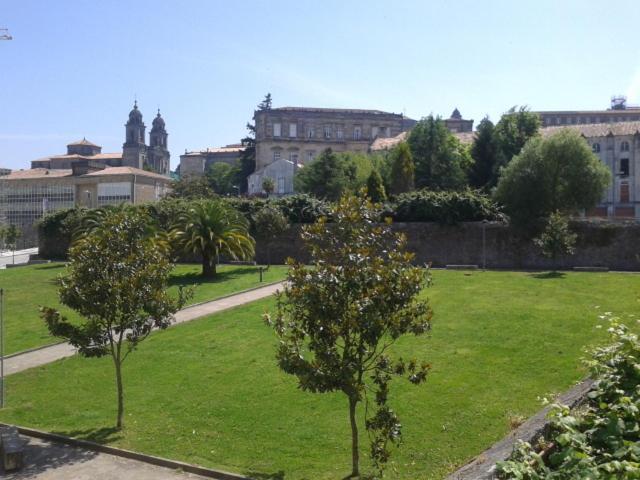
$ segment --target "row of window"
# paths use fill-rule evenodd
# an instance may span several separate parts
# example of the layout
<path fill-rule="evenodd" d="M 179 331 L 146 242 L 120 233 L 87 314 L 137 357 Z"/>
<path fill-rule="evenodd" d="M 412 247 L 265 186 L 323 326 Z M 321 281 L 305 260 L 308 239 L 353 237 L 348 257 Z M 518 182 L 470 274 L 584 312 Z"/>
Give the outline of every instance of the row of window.
<path fill-rule="evenodd" d="M 298 163 L 300 159 L 298 153 L 290 152 L 288 158 L 288 160 L 294 163 Z M 281 150 L 275 149 L 273 152 L 273 162 L 277 161 L 283 158 Z M 307 151 L 305 157 L 305 163 L 311 162 L 315 157 L 315 151 Z"/>
<path fill-rule="evenodd" d="M 608 123 L 628 121 L 640 121 L 640 115 L 624 116 L 615 117 L 611 116 L 579 116 L 575 117 L 571 116 L 555 117 L 544 117 L 544 121 L 545 125 L 558 125 L 604 123 Z"/>
<path fill-rule="evenodd" d="M 345 132 L 344 128 L 340 126 L 334 127 L 330 125 L 324 125 L 322 129 L 322 137 L 326 140 L 335 138 L 342 141 L 345 137 Z M 391 128 L 375 126 L 371 128 L 371 138 L 375 138 L 379 136 L 391 137 Z M 298 125 L 295 123 L 288 123 L 288 138 L 298 138 Z M 352 130 L 352 135 L 353 140 L 359 140 L 363 139 L 363 130 L 361 126 L 355 125 Z M 273 137 L 283 137 L 283 129 L 281 123 L 273 123 L 273 127 L 272 131 Z M 316 137 L 316 128 L 313 124 L 306 127 L 306 138 L 312 139 Z"/>
<path fill-rule="evenodd" d="M 630 150 L 630 146 L 629 142 L 625 141 L 624 141 L 620 143 L 620 151 L 623 152 L 629 152 Z M 595 153 L 599 153 L 601 152 L 601 148 L 600 143 L 597 143 L 597 142 L 592 144 L 592 151 Z"/>

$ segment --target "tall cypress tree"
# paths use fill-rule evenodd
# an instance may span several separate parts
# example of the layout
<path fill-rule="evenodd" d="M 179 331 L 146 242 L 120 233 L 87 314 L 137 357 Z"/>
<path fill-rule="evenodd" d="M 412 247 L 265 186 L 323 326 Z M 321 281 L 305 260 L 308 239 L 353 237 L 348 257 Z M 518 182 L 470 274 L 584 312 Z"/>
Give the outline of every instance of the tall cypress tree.
<path fill-rule="evenodd" d="M 471 156 L 474 161 L 469 176 L 470 185 L 477 188 L 486 188 L 491 184 L 497 160 L 497 149 L 494 137 L 494 125 L 486 116 L 478 125 L 477 132 L 471 150 Z"/>
<path fill-rule="evenodd" d="M 382 202 L 386 200 L 386 194 L 382 179 L 378 171 L 374 168 L 369 176 L 367 180 L 367 193 L 369 198 L 374 202 Z"/>
<path fill-rule="evenodd" d="M 395 195 L 413 190 L 414 188 L 414 173 L 415 169 L 411 151 L 407 142 L 401 142 L 391 151 L 391 177 L 390 181 L 391 189 L 391 193 Z"/>

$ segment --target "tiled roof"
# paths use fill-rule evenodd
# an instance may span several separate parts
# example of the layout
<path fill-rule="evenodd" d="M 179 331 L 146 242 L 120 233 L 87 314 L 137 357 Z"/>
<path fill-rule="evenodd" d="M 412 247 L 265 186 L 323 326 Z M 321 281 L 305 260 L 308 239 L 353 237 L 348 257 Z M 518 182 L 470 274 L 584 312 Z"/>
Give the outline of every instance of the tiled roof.
<path fill-rule="evenodd" d="M 132 167 L 126 166 L 119 167 L 107 167 L 103 169 L 99 170 L 93 171 L 82 176 L 84 177 L 93 176 L 120 175 L 132 175 L 143 176 L 165 180 L 170 181 L 170 177 L 153 172 L 148 171 Z"/>
<path fill-rule="evenodd" d="M 53 161 L 60 160 L 58 161 L 67 160 L 97 160 L 122 159 L 122 153 L 101 153 L 94 155 L 88 155 L 70 154 L 56 155 L 45 157 L 39 158 L 33 161 Z"/>
<path fill-rule="evenodd" d="M 183 156 L 198 156 L 209 153 L 240 153 L 245 151 L 247 147 L 233 145 L 235 146 L 218 147 L 210 148 L 203 150 L 186 152 Z"/>
<path fill-rule="evenodd" d="M 382 111 L 378 110 L 360 109 L 327 108 L 309 107 L 284 107 L 274 108 L 270 111 L 295 112 L 307 112 L 330 113 L 340 113 L 363 114 L 388 115 L 401 115 L 396 113 Z"/>
<path fill-rule="evenodd" d="M 370 151 L 379 151 L 391 149 L 401 142 L 407 139 L 409 132 L 403 132 L 396 136 L 389 138 L 378 138 L 371 144 Z M 475 132 L 451 132 L 462 144 L 471 144 L 475 137 Z"/>
<path fill-rule="evenodd" d="M 541 128 L 541 134 L 544 136 L 549 136 L 563 129 L 567 129 L 576 130 L 586 137 L 602 137 L 610 135 L 619 136 L 640 134 L 640 121 L 635 121 L 631 122 L 604 123 L 594 124 L 583 124 L 547 127 Z"/>
<path fill-rule="evenodd" d="M 68 146 L 88 146 L 99 147 L 99 145 L 97 145 L 83 138 L 84 139 L 80 140 L 68 144 Z"/>
<path fill-rule="evenodd" d="M 35 169 L 19 170 L 14 170 L 9 174 L 2 177 L 2 180 L 27 179 L 50 178 L 54 178 L 70 176 L 72 175 L 72 169 L 56 169 L 34 168 Z"/>

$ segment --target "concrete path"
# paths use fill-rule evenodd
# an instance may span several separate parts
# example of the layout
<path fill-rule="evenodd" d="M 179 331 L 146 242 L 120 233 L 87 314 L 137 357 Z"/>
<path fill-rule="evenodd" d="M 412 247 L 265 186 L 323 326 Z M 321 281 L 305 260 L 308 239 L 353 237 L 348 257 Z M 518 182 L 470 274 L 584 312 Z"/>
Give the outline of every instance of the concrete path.
<path fill-rule="evenodd" d="M 32 255 L 36 255 L 38 252 L 38 247 L 34 248 L 20 250 L 16 250 L 14 256 L 14 252 L 10 251 L 4 251 L 0 252 L 0 268 L 4 267 L 11 264 L 20 264 L 27 263 Z"/>
<path fill-rule="evenodd" d="M 282 289 L 283 283 L 281 282 L 230 296 L 225 298 L 187 307 L 175 314 L 175 324 L 183 323 L 219 312 L 273 295 L 277 290 Z M 50 363 L 59 359 L 71 356 L 76 353 L 76 349 L 67 343 L 63 343 L 38 349 L 9 357 L 5 357 L 4 366 L 5 375 L 10 375 L 31 368 Z"/>
<path fill-rule="evenodd" d="M 11 473 L 3 473 L 0 468 L 0 477 L 10 480 L 27 479 L 50 480 L 198 480 L 206 478 L 201 476 L 178 471 L 112 455 L 45 441 L 35 438 L 22 436 L 29 442 L 25 448 L 25 468 L 19 472 Z"/>

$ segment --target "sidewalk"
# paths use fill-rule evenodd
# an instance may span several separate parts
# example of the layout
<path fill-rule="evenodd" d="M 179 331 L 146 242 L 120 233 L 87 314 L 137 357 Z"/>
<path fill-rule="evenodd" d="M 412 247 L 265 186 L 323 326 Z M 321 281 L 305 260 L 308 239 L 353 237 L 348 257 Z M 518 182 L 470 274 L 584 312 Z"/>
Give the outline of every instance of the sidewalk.
<path fill-rule="evenodd" d="M 1 251 L 0 254 L 0 269 L 6 265 L 15 263 L 16 264 L 20 264 L 27 263 L 29 260 L 31 255 L 37 255 L 38 251 L 38 247 L 21 250 L 16 250 L 14 256 L 14 252 L 9 250 Z"/>
<path fill-rule="evenodd" d="M 264 298 L 273 295 L 277 290 L 282 288 L 283 283 L 281 282 L 237 294 L 184 308 L 175 314 L 175 321 L 172 325 L 183 323 L 219 312 Z M 75 348 L 67 343 L 62 343 L 4 358 L 4 370 L 6 376 L 31 368 L 43 365 L 76 354 Z"/>

